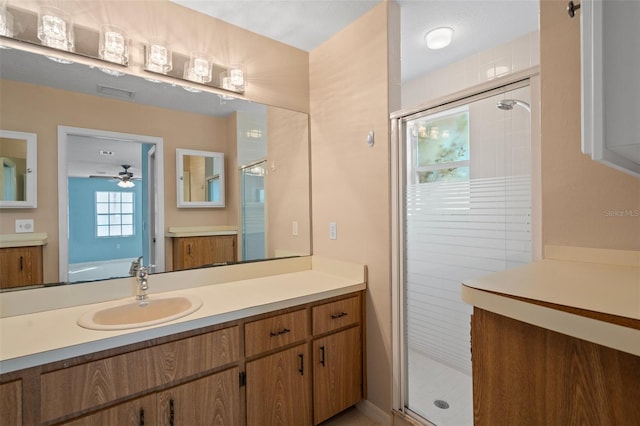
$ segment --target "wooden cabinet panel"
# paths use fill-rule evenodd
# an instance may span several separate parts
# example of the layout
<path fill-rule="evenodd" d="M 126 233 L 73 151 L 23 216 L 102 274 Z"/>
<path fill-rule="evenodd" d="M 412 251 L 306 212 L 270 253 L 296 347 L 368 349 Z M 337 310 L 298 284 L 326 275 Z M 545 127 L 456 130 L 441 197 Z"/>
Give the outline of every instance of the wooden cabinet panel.
<path fill-rule="evenodd" d="M 363 395 L 362 384 L 362 360 L 361 327 L 355 327 L 313 341 L 313 356 L 314 362 L 313 367 L 314 399 L 313 403 L 314 411 L 314 425 L 327 419 L 360 401 Z"/>
<path fill-rule="evenodd" d="M 359 295 L 349 298 L 336 301 L 317 306 L 312 308 L 313 327 L 313 334 L 316 335 L 335 330 L 350 325 L 359 323 L 361 318 L 361 308 Z"/>
<path fill-rule="evenodd" d="M 247 426 L 287 425 L 304 426 L 311 424 L 311 378 L 307 343 L 249 362 L 246 366 L 246 374 Z"/>
<path fill-rule="evenodd" d="M 165 384 L 207 371 L 239 360 L 239 334 L 238 325 L 229 328 L 112 357 L 43 374 L 41 378 L 41 421 L 47 421 L 131 395 Z M 67 391 L 74 388 L 73 392 Z"/>
<path fill-rule="evenodd" d="M 247 323 L 245 326 L 245 352 L 247 357 L 259 354 L 266 351 L 274 349 L 306 339 L 308 335 L 307 310 L 298 310 L 298 311 L 270 317 L 263 319 Z"/>
<path fill-rule="evenodd" d="M 16 381 L 5 383 L 0 386 L 0 426 L 13 426 L 22 424 L 22 380 L 16 380 Z"/>
<path fill-rule="evenodd" d="M 31 285 L 43 284 L 42 246 L 30 246 L 28 247 L 20 247 L 0 248 L 0 289 L 10 288 Z"/>
<path fill-rule="evenodd" d="M 640 425 L 640 357 L 525 323 L 474 307 L 472 319 L 472 355 L 474 422 L 477 426 L 498 424 L 544 426 L 584 425 L 589 426 L 614 425 L 623 426 Z"/>
<path fill-rule="evenodd" d="M 236 367 L 225 371 L 202 378 L 158 393 L 158 402 L 160 410 L 159 419 L 161 423 L 149 423 L 162 425 L 191 426 L 207 425 L 218 426 L 231 426 L 240 424 L 239 375 L 239 368 Z"/>
<path fill-rule="evenodd" d="M 108 425 L 129 426 L 152 425 L 157 425 L 158 414 L 156 396 L 153 394 L 144 397 L 125 402 L 97 412 L 62 424 L 66 426 L 85 426 Z"/>
<path fill-rule="evenodd" d="M 173 238 L 173 269 L 178 270 L 219 263 L 233 262 L 237 261 L 237 235 L 216 235 L 214 236 L 178 237 Z"/>

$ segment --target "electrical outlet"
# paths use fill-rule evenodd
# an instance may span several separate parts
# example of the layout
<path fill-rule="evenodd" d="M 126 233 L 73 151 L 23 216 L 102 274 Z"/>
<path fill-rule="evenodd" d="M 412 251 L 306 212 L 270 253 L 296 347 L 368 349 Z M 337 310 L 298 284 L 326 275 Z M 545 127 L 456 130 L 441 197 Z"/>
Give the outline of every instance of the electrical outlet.
<path fill-rule="evenodd" d="M 336 222 L 330 222 L 329 225 L 329 238 L 332 240 L 336 240 L 337 238 L 337 226 Z"/>
<path fill-rule="evenodd" d="M 18 233 L 25 233 L 34 232 L 34 223 L 33 219 L 19 219 L 15 221 L 15 232 Z"/>

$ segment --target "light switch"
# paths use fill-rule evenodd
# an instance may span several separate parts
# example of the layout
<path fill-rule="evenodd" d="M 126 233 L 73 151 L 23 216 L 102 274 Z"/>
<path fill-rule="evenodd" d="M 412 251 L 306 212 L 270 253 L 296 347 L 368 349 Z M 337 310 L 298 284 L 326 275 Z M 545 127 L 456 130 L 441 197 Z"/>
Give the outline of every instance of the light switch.
<path fill-rule="evenodd" d="M 329 225 L 329 238 L 332 240 L 336 240 L 337 238 L 337 226 L 336 222 L 330 222 Z"/>
<path fill-rule="evenodd" d="M 297 221 L 293 221 L 292 224 L 292 232 L 293 236 L 297 236 L 298 234 L 298 223 Z"/>

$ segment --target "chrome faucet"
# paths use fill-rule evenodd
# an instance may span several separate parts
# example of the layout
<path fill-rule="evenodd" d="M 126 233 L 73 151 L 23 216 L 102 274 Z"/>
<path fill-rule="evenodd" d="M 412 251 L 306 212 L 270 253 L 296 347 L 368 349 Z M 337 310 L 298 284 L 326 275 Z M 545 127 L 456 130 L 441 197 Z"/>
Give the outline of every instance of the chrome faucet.
<path fill-rule="evenodd" d="M 136 271 L 136 280 L 137 284 L 136 293 L 136 300 L 143 302 L 148 298 L 147 292 L 149 288 L 148 283 L 148 273 L 149 273 L 148 269 L 151 265 L 149 266 L 139 266 Z"/>

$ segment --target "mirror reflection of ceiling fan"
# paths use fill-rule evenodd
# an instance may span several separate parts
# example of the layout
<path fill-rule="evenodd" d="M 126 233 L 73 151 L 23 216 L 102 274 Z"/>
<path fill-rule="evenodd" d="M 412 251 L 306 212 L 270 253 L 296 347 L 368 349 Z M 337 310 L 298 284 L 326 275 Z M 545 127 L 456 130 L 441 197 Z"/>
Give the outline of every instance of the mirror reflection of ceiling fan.
<path fill-rule="evenodd" d="M 133 181 L 133 173 L 128 170 L 131 166 L 129 165 L 122 165 L 122 166 L 124 170 L 120 172 L 117 178 L 121 180 L 117 184 L 118 186 L 124 188 L 130 188 L 135 186 L 134 182 Z"/>
<path fill-rule="evenodd" d="M 124 170 L 119 172 L 117 176 L 109 177 L 111 176 L 95 175 L 91 175 L 90 178 L 100 178 L 104 179 L 107 178 L 112 180 L 117 183 L 118 186 L 122 188 L 131 188 L 135 186 L 134 180 L 139 180 L 139 178 L 134 178 L 133 172 L 129 171 L 129 167 L 130 169 L 132 165 L 124 164 L 121 166 Z"/>

